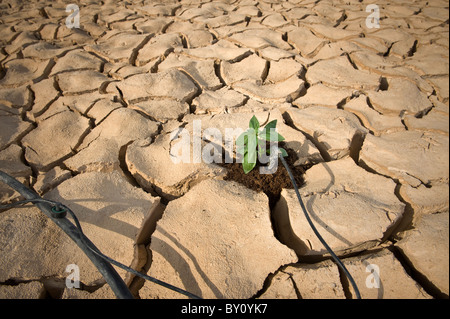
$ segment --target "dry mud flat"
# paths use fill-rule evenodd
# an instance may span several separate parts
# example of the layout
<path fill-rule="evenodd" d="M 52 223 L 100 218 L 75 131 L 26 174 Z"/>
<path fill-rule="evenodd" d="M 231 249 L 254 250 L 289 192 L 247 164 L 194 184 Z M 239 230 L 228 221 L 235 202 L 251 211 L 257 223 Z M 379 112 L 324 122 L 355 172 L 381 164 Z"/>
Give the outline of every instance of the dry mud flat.
<path fill-rule="evenodd" d="M 355 298 L 355 292 L 309 227 L 290 186 L 265 192 L 229 178 L 230 166 L 202 161 L 176 164 L 170 159 L 178 148 L 171 132 L 185 130 L 203 149 L 213 145 L 221 153 L 227 149 L 223 139 L 211 141 L 204 131 L 213 127 L 224 138 L 227 129 L 246 128 L 253 114 L 263 123 L 275 118 L 292 160 L 290 166 L 302 176 L 300 192 L 319 231 L 351 272 L 364 298 L 448 298 L 449 290 L 449 136 L 449 10 L 447 1 L 377 1 L 380 27 L 374 27 L 365 1 L 252 0 L 220 1 L 78 1 L 79 16 L 65 7 L 74 1 L 2 1 L 0 8 L 0 168 L 48 199 L 62 201 L 76 213 L 87 236 L 107 255 L 136 269 L 205 298 Z M 32 205 L 0 211 L 0 298 L 115 298 L 112 291 L 88 259 L 65 234 Z M 182 298 L 175 292 L 118 271 L 137 298 Z M 65 288 L 66 266 L 75 264 L 80 270 L 81 289 Z M 21 197 L 6 185 L 0 185 L 1 203 L 15 202 Z"/>

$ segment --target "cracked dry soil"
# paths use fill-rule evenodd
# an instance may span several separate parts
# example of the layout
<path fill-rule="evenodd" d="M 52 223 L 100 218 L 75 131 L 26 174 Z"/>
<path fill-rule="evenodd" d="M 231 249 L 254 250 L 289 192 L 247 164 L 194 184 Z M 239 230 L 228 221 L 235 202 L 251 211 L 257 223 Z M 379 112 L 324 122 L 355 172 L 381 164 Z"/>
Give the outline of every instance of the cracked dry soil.
<path fill-rule="evenodd" d="M 289 0 L 169 1 L 44 1 L 0 0 L 0 169 L 48 199 L 62 201 L 76 213 L 86 234 L 103 253 L 135 269 L 206 298 L 302 298 L 353 299 L 356 293 L 309 228 L 281 162 L 275 175 L 258 175 L 258 167 L 246 176 L 238 164 L 175 163 L 170 159 L 180 138 L 171 141 L 171 132 L 185 128 L 191 143 L 199 133 L 201 147 L 207 146 L 206 128 L 214 128 L 224 137 L 227 129 L 246 128 L 253 114 L 262 123 L 276 118 L 301 194 L 317 228 L 354 277 L 363 298 L 448 298 L 449 236 L 448 216 L 449 48 L 448 1 L 378 1 L 379 28 L 367 23 L 366 1 Z M 113 292 L 83 253 L 35 207 L 27 205 L 0 211 L 0 298 L 115 298 Z M 120 274 L 136 298 L 180 298 L 184 297 L 119 270 Z M 81 288 L 69 289 L 65 286 L 66 266 L 73 264 L 80 268 Z M 68 28 L 66 6 L 74 2 L 79 8 L 79 27 Z M 18 193 L 1 183 L 0 203 L 9 203 L 22 199 Z M 196 120 L 202 121 L 202 131 L 195 132 Z M 374 268 L 381 284 L 374 283 Z"/>

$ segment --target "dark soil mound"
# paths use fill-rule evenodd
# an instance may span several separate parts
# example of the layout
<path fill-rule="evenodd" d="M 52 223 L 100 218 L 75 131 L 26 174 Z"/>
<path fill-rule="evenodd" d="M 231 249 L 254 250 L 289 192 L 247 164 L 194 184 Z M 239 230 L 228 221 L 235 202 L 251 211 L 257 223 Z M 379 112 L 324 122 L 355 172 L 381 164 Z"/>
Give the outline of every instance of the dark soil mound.
<path fill-rule="evenodd" d="M 255 168 L 247 174 L 244 173 L 241 163 L 237 163 L 234 161 L 231 163 L 219 164 L 223 167 L 227 168 L 228 172 L 224 180 L 232 180 L 242 184 L 251 189 L 259 192 L 262 191 L 269 197 L 269 202 L 271 209 L 279 199 L 282 188 L 293 189 L 292 183 L 286 170 L 281 161 L 278 158 L 278 168 L 274 174 L 260 174 L 259 171 L 261 164 L 257 162 Z M 285 158 L 294 176 L 298 187 L 302 186 L 304 182 L 303 175 L 305 171 L 308 167 L 306 166 L 293 168 L 295 167 L 293 165 L 298 158 L 294 151 L 287 149 L 286 150 L 289 156 Z M 281 142 L 280 145 L 282 147 Z"/>

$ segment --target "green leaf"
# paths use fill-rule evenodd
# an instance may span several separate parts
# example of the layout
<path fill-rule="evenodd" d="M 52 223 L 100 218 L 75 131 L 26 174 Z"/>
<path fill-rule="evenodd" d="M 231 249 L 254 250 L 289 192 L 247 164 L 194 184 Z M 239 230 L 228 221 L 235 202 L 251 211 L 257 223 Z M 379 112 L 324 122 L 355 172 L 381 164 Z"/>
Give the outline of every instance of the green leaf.
<path fill-rule="evenodd" d="M 250 129 L 247 136 L 248 136 L 248 143 L 245 148 L 244 155 L 243 167 L 245 174 L 246 174 L 252 170 L 256 165 L 257 155 L 257 136 L 255 131 L 251 129 Z"/>
<path fill-rule="evenodd" d="M 241 134 L 239 136 L 236 140 L 236 145 L 240 145 L 238 146 L 244 145 L 245 141 L 245 136 L 248 134 L 246 130 L 245 132 L 244 132 Z"/>
<path fill-rule="evenodd" d="M 256 164 L 256 160 L 257 142 L 257 137 L 255 132 L 251 130 L 250 131 L 248 135 L 248 145 L 247 143 L 248 149 L 248 153 L 254 152 L 253 153 L 251 158 L 252 160 L 254 155 L 254 160 Z"/>
<path fill-rule="evenodd" d="M 256 159 L 252 164 L 252 162 L 249 158 L 249 153 L 247 153 L 244 155 L 243 168 L 245 174 L 246 174 L 250 172 L 256 165 Z M 252 152 L 255 154 L 256 154 L 256 152 Z"/>
<path fill-rule="evenodd" d="M 258 120 L 255 116 L 253 116 L 250 121 L 249 124 L 249 128 L 253 129 L 256 133 L 259 130 L 260 126 L 260 124 Z"/>
<path fill-rule="evenodd" d="M 276 128 L 277 121 L 276 119 L 272 121 L 265 125 L 264 129 L 265 127 L 265 129 L 270 131 L 271 128 Z"/>
<path fill-rule="evenodd" d="M 265 128 L 260 132 L 259 137 L 259 138 L 265 141 L 269 141 L 270 139 L 270 131 L 268 132 Z"/>
<path fill-rule="evenodd" d="M 258 139 L 257 141 L 258 145 L 258 153 L 259 155 L 263 154 L 263 151 L 265 148 L 267 152 L 266 146 L 266 142 L 262 139 Z"/>
<path fill-rule="evenodd" d="M 236 149 L 239 154 L 243 155 L 246 148 L 248 148 L 248 137 L 249 131 L 244 131 L 236 140 L 236 145 L 237 149 Z"/>
<path fill-rule="evenodd" d="M 283 157 L 287 157 L 288 155 L 288 154 L 285 149 L 281 148 L 279 148 L 279 150 L 281 153 Z"/>
<path fill-rule="evenodd" d="M 285 139 L 282 135 L 281 136 L 278 132 L 277 135 L 276 141 L 280 142 L 285 140 Z"/>
<path fill-rule="evenodd" d="M 264 129 L 261 132 L 260 137 L 265 140 L 268 141 L 270 141 L 270 135 L 271 129 L 276 129 L 277 120 L 276 119 L 272 121 L 265 125 Z"/>
<path fill-rule="evenodd" d="M 264 128 L 261 133 L 259 137 L 264 140 L 268 141 L 272 141 L 272 142 L 276 141 L 280 142 L 284 140 L 285 140 L 283 136 L 276 132 L 274 132 L 274 138 L 271 137 L 271 133 L 270 130 L 266 130 L 266 128 Z"/>

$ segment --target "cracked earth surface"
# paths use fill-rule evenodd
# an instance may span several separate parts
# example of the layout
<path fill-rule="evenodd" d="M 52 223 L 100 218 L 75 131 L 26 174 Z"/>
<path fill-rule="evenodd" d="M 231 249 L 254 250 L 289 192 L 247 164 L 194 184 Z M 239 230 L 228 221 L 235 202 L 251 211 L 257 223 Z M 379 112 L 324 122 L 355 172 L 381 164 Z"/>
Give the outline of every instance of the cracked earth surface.
<path fill-rule="evenodd" d="M 206 148 L 212 141 L 222 151 L 227 151 L 223 140 L 210 141 L 205 129 L 214 128 L 224 137 L 227 129 L 246 128 L 253 114 L 261 123 L 277 118 L 279 133 L 286 138 L 285 146 L 298 156 L 293 169 L 306 169 L 300 192 L 317 228 L 354 277 L 363 298 L 448 298 L 449 290 L 449 193 L 449 10 L 447 1 L 355 1 L 294 0 L 164 1 L 38 1 L 0 0 L 0 168 L 48 199 L 60 201 L 70 207 L 80 219 L 84 232 L 105 254 L 133 268 L 206 298 L 355 298 L 355 292 L 307 224 L 292 189 L 283 189 L 276 203 L 270 204 L 267 195 L 226 179 L 227 167 L 201 162 L 174 164 L 170 157 L 179 150 L 170 133 L 183 127 Z M 34 206 L 25 206 L 0 211 L 0 298 L 114 298 L 114 294 L 82 251 Z M 179 294 L 117 269 L 136 298 L 182 298 Z M 80 268 L 81 289 L 65 289 L 66 266 L 74 263 Z M 372 2 L 380 8 L 379 28 L 368 28 L 366 6 Z M 68 28 L 66 7 L 70 2 L 79 5 L 79 28 Z M 4 204 L 21 199 L 19 194 L 1 183 L 0 200 Z M 201 120 L 201 130 L 196 130 L 196 120 Z"/>

